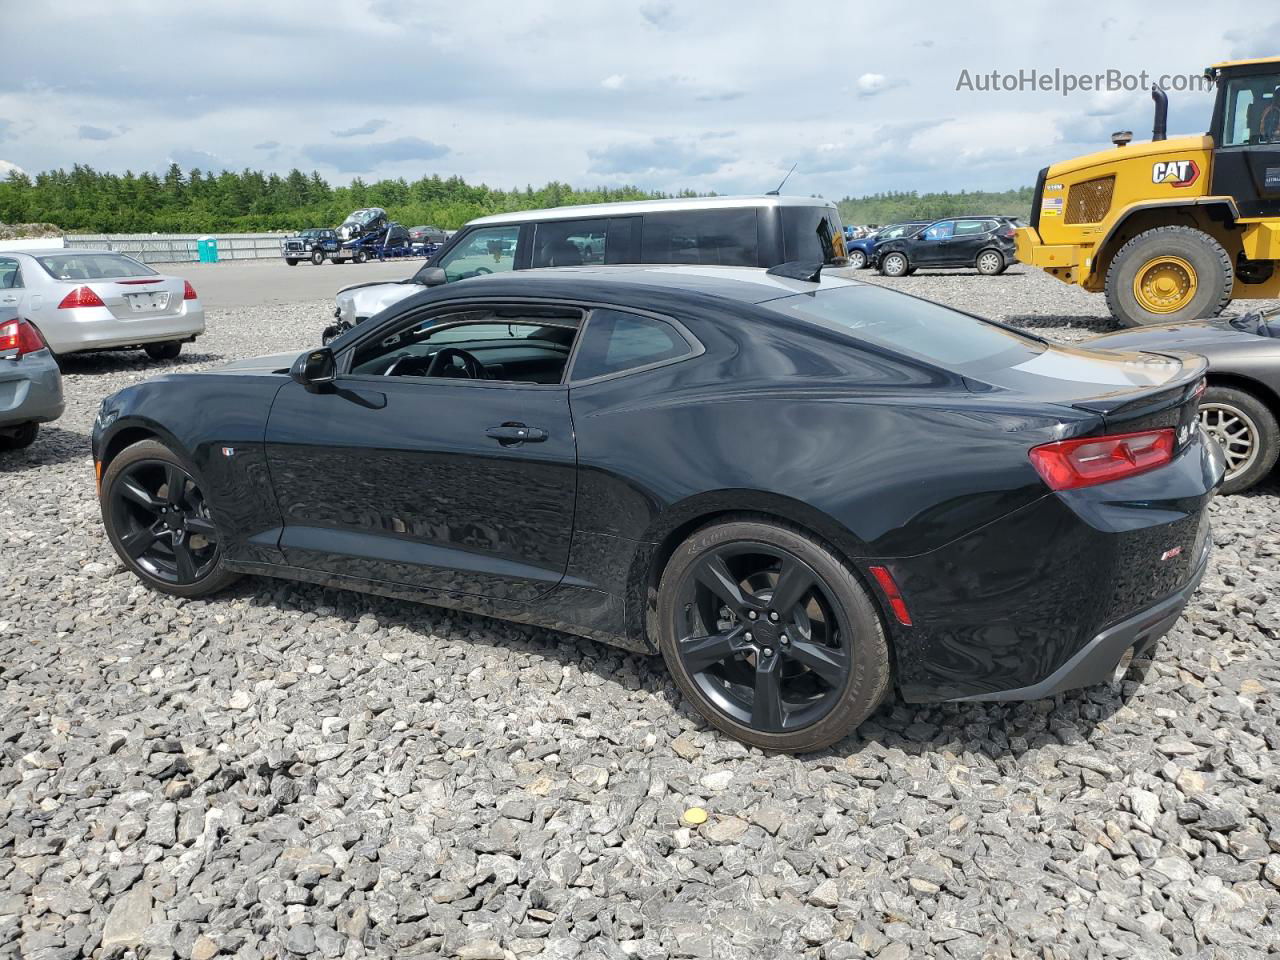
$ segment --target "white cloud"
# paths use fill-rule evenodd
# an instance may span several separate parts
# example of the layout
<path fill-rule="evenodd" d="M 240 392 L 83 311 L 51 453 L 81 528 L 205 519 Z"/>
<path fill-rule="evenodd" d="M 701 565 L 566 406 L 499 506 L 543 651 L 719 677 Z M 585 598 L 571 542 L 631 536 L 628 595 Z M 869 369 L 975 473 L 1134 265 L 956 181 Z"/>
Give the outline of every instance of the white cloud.
<path fill-rule="evenodd" d="M 26 174 L 22 168 L 15 164 L 4 160 L 0 160 L 0 178 L 6 177 L 11 173 Z"/>
<path fill-rule="evenodd" d="M 614 73 L 608 76 L 603 79 L 600 84 L 604 89 L 611 90 L 619 90 L 623 88 L 626 82 L 626 75 Z"/>
<path fill-rule="evenodd" d="M 873 95 L 883 90 L 886 86 L 888 81 L 885 75 L 877 73 L 865 73 L 858 77 L 856 85 L 859 92 L 863 95 Z"/>

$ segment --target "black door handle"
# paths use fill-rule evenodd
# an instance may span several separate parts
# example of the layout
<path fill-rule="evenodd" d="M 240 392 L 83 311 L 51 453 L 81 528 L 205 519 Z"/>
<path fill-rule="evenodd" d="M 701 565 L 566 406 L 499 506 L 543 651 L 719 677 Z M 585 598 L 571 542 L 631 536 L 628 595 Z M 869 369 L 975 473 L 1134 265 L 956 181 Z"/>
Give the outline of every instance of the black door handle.
<path fill-rule="evenodd" d="M 546 432 L 536 427 L 529 427 L 522 423 L 507 423 L 500 426 L 491 427 L 486 430 L 486 435 L 491 438 L 496 439 L 505 446 L 524 442 L 538 442 L 545 441 L 547 437 Z"/>

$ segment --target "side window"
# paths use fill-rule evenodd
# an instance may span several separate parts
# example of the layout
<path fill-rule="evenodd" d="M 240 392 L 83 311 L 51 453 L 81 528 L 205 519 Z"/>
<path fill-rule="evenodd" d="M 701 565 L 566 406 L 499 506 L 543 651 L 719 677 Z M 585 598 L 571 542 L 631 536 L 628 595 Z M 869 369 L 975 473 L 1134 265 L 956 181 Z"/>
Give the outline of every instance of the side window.
<path fill-rule="evenodd" d="M 837 250 L 837 238 L 843 248 L 843 235 L 833 210 L 825 206 L 783 206 L 779 208 L 783 237 L 783 253 L 785 261 L 829 262 L 836 256 L 845 254 L 843 249 Z"/>
<path fill-rule="evenodd" d="M 758 265 L 758 250 L 756 210 L 752 208 L 727 210 L 694 210 L 644 214 L 641 241 L 641 262 L 646 263 L 753 266 Z"/>
<path fill-rule="evenodd" d="M 679 358 L 693 353 L 693 349 L 685 338 L 670 324 L 653 318 L 607 309 L 597 309 L 592 312 L 574 363 L 572 379 L 579 381 Z"/>
<path fill-rule="evenodd" d="M 6 258 L 0 258 L 0 289 L 10 289 L 19 288 L 23 286 L 17 260 Z"/>
<path fill-rule="evenodd" d="M 959 237 L 964 236 L 974 236 L 988 232 L 992 225 L 990 221 L 974 220 L 958 221 L 955 225 L 955 236 Z"/>
<path fill-rule="evenodd" d="M 466 379 L 514 383 L 561 384 L 581 321 L 581 312 L 572 308 L 495 306 L 442 315 L 407 317 L 403 326 L 375 340 L 360 344 L 355 349 L 349 369 L 351 375 L 364 376 Z"/>
<path fill-rule="evenodd" d="M 435 265 L 444 269 L 448 281 L 452 281 L 490 273 L 511 271 L 513 267 L 520 229 L 518 224 L 479 228 L 469 233 Z"/>
<path fill-rule="evenodd" d="M 1221 145 L 1225 147 L 1280 143 L 1280 74 L 1263 74 L 1237 77 L 1229 80 L 1225 100 L 1226 106 L 1225 127 L 1220 138 Z"/>
<path fill-rule="evenodd" d="M 532 267 L 555 267 L 603 264 L 605 259 L 608 219 L 589 219 L 576 221 L 544 222 L 536 223 Z"/>
<path fill-rule="evenodd" d="M 931 226 L 925 231 L 924 238 L 927 240 L 940 240 L 949 239 L 954 235 L 956 226 L 955 221 L 945 221 Z"/>

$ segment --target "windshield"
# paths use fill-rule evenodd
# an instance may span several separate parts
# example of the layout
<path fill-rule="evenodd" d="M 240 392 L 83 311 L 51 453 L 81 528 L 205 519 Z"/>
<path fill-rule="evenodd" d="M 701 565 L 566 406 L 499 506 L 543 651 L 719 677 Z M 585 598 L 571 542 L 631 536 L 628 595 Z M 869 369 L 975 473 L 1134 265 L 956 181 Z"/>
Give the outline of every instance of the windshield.
<path fill-rule="evenodd" d="M 930 302 L 871 285 L 857 285 L 795 295 L 768 302 L 769 307 L 786 312 L 869 343 L 950 369 L 978 369 L 1016 364 L 1044 352 L 1044 345 L 1039 341 L 1003 327 Z"/>
<path fill-rule="evenodd" d="M 159 275 L 153 269 L 127 256 L 111 253 L 66 253 L 62 254 L 39 256 L 37 260 L 49 275 L 56 279 L 73 281 L 150 276 Z"/>

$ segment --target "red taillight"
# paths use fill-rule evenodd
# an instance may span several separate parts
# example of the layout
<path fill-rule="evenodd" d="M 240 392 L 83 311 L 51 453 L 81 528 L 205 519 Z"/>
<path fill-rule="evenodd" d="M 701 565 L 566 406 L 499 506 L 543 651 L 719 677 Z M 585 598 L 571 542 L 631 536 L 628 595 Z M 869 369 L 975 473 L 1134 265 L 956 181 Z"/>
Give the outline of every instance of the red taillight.
<path fill-rule="evenodd" d="M 904 599 L 889 570 L 882 566 L 871 566 L 869 570 L 884 593 L 895 616 L 902 625 L 911 626 L 912 621 Z"/>
<path fill-rule="evenodd" d="M 1090 486 L 1139 474 L 1168 463 L 1173 457 L 1175 433 L 1171 427 L 1151 431 L 1060 441 L 1033 448 L 1029 453 L 1031 463 L 1052 490 L 1067 490 Z"/>
<path fill-rule="evenodd" d="M 184 300 L 193 300 L 197 299 L 197 294 L 194 288 L 189 282 L 184 280 Z"/>
<path fill-rule="evenodd" d="M 67 294 L 59 304 L 59 309 L 66 309 L 88 307 L 101 307 L 105 306 L 101 298 L 89 286 L 81 286 Z"/>
<path fill-rule="evenodd" d="M 1007 227 L 1001 234 L 1004 238 L 1011 239 L 1016 238 L 1016 230 L 1011 227 Z"/>
<path fill-rule="evenodd" d="M 46 345 L 38 330 L 31 324 L 24 320 L 12 320 L 0 325 L 0 353 L 9 356 L 15 356 L 11 351 L 16 351 L 16 357 L 43 349 Z"/>

